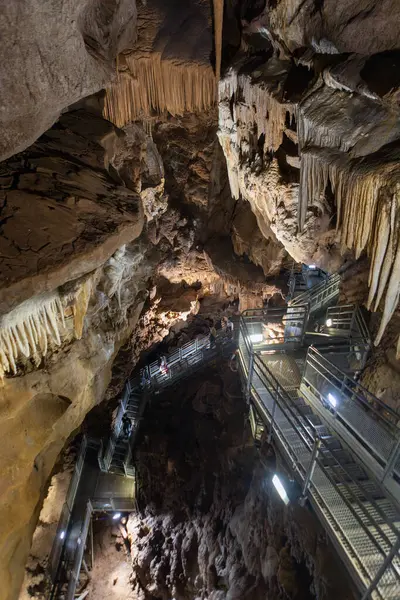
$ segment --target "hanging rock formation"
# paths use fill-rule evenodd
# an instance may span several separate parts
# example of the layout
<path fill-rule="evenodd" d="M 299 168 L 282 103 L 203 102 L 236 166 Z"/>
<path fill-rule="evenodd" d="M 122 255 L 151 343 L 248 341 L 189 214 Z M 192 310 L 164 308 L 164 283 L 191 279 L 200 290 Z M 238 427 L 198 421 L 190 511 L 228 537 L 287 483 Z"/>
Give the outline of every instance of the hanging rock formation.
<path fill-rule="evenodd" d="M 107 90 L 105 109 L 104 113 L 105 117 L 121 127 L 134 120 L 145 119 L 168 112 L 173 115 L 183 115 L 186 111 L 193 112 L 207 111 L 216 101 L 216 86 L 214 73 L 209 59 L 212 47 L 210 3 L 204 0 L 194 3 L 187 2 L 180 0 L 170 7 L 160 0 L 149 0 L 138 7 L 138 39 L 133 48 L 119 56 L 117 79 Z"/>
<path fill-rule="evenodd" d="M 398 74 L 399 56 L 397 51 L 388 52 L 399 42 L 397 33 L 390 26 L 381 40 L 375 37 L 367 43 L 349 34 L 358 18 L 361 31 L 376 26 L 383 14 L 377 6 L 365 13 L 356 13 L 353 6 L 344 8 L 340 18 L 349 17 L 337 34 L 337 15 L 324 5 L 314 11 L 311 3 L 280 3 L 269 6 L 245 28 L 246 49 L 226 72 L 219 86 L 219 138 L 226 157 L 232 194 L 249 202 L 262 233 L 268 238 L 272 232 L 296 261 L 315 263 L 333 272 L 348 258 L 357 259 L 364 253 L 370 259 L 369 296 L 363 299 L 370 309 L 383 311 L 382 321 L 375 340 L 377 345 L 399 301 L 399 268 L 400 260 L 399 233 L 400 207 L 399 194 L 400 110 L 398 106 L 400 83 Z M 282 20 L 287 10 L 291 16 L 287 28 Z M 324 38 L 319 39 L 322 19 L 324 23 Z M 312 23 L 313 35 L 307 34 Z M 356 51 L 362 54 L 343 54 Z"/>

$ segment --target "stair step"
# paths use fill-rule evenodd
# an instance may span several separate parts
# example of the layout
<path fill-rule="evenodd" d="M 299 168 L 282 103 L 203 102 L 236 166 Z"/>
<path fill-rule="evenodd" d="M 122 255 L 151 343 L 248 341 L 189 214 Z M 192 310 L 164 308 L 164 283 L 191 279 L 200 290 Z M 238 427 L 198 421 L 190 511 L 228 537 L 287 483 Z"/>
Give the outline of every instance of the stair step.
<path fill-rule="evenodd" d="M 368 480 L 368 476 L 364 469 L 356 463 L 343 466 L 337 466 L 327 467 L 327 470 L 330 471 L 338 483 L 345 481 L 351 482 L 351 480 L 364 481 Z"/>
<path fill-rule="evenodd" d="M 351 501 L 354 501 L 354 496 L 358 499 L 362 501 L 367 501 L 371 498 L 376 501 L 384 498 L 384 495 L 381 489 L 372 481 L 368 480 L 369 481 L 362 482 L 361 486 L 350 482 L 345 485 L 343 483 L 339 483 L 337 487 L 342 493 L 345 497 Z"/>
<path fill-rule="evenodd" d="M 338 439 L 331 435 L 326 435 L 328 436 L 322 436 L 322 439 L 324 443 L 330 450 L 337 449 L 342 449 L 342 445 Z"/>

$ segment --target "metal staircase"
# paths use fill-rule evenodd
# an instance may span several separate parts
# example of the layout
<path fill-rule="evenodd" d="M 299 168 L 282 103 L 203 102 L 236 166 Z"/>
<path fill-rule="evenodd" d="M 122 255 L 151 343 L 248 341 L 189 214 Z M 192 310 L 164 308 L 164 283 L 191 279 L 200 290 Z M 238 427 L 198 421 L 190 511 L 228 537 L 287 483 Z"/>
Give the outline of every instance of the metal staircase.
<path fill-rule="evenodd" d="M 314 265 L 310 266 L 303 264 L 300 267 L 293 263 L 288 282 L 289 292 L 289 299 L 293 299 L 300 294 L 307 292 L 313 287 L 324 281 L 328 276 L 326 272 Z"/>
<path fill-rule="evenodd" d="M 236 345 L 235 341 L 220 329 L 214 345 L 210 346 L 209 338 L 205 337 L 191 341 L 166 356 L 167 371 L 162 374 L 158 361 L 148 364 L 140 373 L 140 379 L 133 378 L 127 382 L 104 454 L 99 453 L 99 466 L 104 471 L 134 477 L 135 473 L 133 463 L 133 451 L 139 426 L 150 395 L 159 393 L 163 389 L 190 376 L 199 369 L 224 356 L 228 357 Z M 124 435 L 123 424 L 124 417 L 128 417 L 132 426 L 129 439 Z"/>
<path fill-rule="evenodd" d="M 100 454 L 99 457 L 99 465 L 102 470 L 124 475 L 128 477 L 134 477 L 135 473 L 132 460 L 132 453 L 140 423 L 143 414 L 149 397 L 149 391 L 141 389 L 137 380 L 133 380 L 134 388 L 129 380 L 125 387 L 124 393 L 114 422 L 112 431 L 105 450 L 104 457 Z M 124 416 L 128 417 L 131 423 L 131 429 L 129 437 L 126 436 L 123 427 Z"/>
<path fill-rule="evenodd" d="M 288 302 L 290 307 L 296 307 L 304 305 L 308 305 L 310 314 L 318 311 L 326 307 L 339 296 L 340 279 L 340 275 L 336 273 L 331 275 L 322 282 L 299 294 Z"/>
<path fill-rule="evenodd" d="M 377 467 L 372 469 L 372 458 L 364 447 L 363 461 L 359 452 L 360 438 L 368 431 L 380 435 L 375 413 L 367 410 L 372 402 L 370 398 L 364 403 L 356 396 L 359 392 L 346 374 L 339 375 L 339 370 L 318 353 L 319 365 L 315 363 L 316 350 L 312 349 L 300 387 L 286 386 L 283 379 L 278 380 L 268 367 L 271 350 L 264 357 L 251 342 L 251 332 L 242 318 L 239 342 L 241 372 L 245 389 L 252 405 L 252 428 L 259 442 L 260 420 L 269 427 L 269 437 L 292 470 L 302 489 L 302 501 L 309 500 L 360 590 L 363 599 L 383 600 L 400 599 L 400 495 L 396 488 L 396 479 L 400 477 L 399 430 L 390 429 L 393 435 L 385 465 L 380 464 L 382 478 L 376 477 Z M 349 425 L 344 416 L 346 402 L 351 404 L 354 411 L 353 431 L 349 431 Z M 319 388 L 321 383 L 322 391 L 317 400 L 319 411 L 308 399 Z M 310 379 L 315 387 L 311 391 Z M 286 351 L 292 351 L 292 347 L 287 346 Z M 357 430 L 357 419 L 361 430 Z M 315 377 L 311 377 L 310 368 Z M 335 388 L 329 387 L 335 382 Z"/>

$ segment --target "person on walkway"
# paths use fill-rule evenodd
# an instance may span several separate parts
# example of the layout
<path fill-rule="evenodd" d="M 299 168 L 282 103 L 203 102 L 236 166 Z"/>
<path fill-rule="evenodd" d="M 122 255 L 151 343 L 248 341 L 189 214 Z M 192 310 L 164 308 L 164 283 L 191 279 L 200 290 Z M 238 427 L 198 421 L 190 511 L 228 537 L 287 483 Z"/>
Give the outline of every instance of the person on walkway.
<path fill-rule="evenodd" d="M 166 375 L 167 375 L 169 370 L 166 357 L 163 354 L 160 359 L 160 365 L 159 367 L 161 374 Z"/>
<path fill-rule="evenodd" d="M 127 415 L 125 413 L 122 418 L 122 423 L 123 433 L 124 437 L 129 438 L 132 429 L 132 425 L 131 421 Z"/>
<path fill-rule="evenodd" d="M 226 322 L 226 324 L 227 334 L 230 339 L 233 339 L 234 325 L 232 321 L 228 318 Z"/>

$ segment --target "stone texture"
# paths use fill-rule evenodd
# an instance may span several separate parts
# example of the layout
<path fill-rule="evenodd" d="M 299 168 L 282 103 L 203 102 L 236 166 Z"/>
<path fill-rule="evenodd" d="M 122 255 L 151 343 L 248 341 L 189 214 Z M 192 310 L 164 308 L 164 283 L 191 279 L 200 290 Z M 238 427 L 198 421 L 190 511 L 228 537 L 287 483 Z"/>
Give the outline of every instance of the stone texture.
<path fill-rule="evenodd" d="M 0 17 L 1 47 L 0 53 L 1 69 L 1 89 L 0 122 L 3 133 L 0 143 L 0 158 L 5 158 L 22 150 L 32 143 L 57 120 L 62 110 L 81 99 L 102 89 L 112 77 L 114 62 L 117 54 L 134 43 L 136 36 L 136 8 L 134 0 L 53 0 L 44 3 L 39 0 L 23 0 L 19 2 L 5 3 Z"/>
<path fill-rule="evenodd" d="M 206 597 L 215 600 L 256 600 L 292 598 L 307 600 L 314 596 L 325 600 L 339 598 L 350 600 L 353 596 L 342 566 L 334 559 L 332 551 L 308 510 L 292 507 L 285 509 L 270 487 L 275 459 L 268 446 L 261 465 L 255 451 L 246 419 L 246 405 L 241 393 L 239 381 L 225 365 L 221 369 L 207 370 L 191 380 L 180 390 L 178 403 L 176 390 L 165 393 L 149 407 L 138 441 L 137 464 L 140 484 L 139 513 L 130 516 L 127 526 L 131 544 L 132 576 L 132 594 L 139 600 L 175 598 L 179 600 Z"/>

